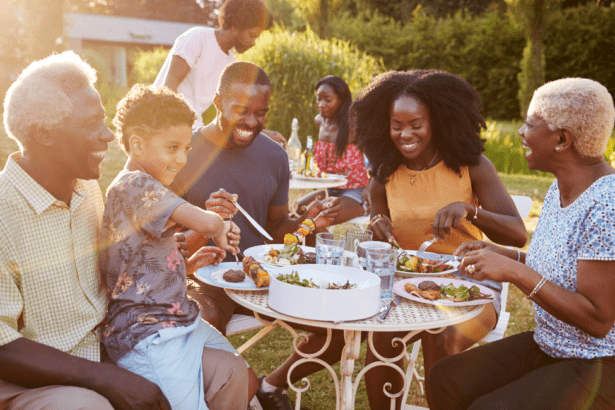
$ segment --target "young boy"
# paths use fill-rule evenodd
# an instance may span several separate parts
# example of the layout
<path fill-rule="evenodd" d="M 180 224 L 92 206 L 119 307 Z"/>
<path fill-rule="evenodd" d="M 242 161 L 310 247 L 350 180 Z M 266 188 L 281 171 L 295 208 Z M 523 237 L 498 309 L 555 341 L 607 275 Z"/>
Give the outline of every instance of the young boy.
<path fill-rule="evenodd" d="M 248 370 L 245 362 L 223 336 L 200 317 L 198 305 L 186 297 L 186 266 L 174 240 L 175 227 L 180 225 L 212 238 L 224 249 L 237 253 L 238 228 L 230 222 L 224 222 L 220 216 L 191 205 L 165 188 L 185 164 L 190 145 L 195 115 L 185 100 L 165 87 L 135 85 L 119 103 L 114 122 L 120 144 L 128 155 L 126 165 L 108 188 L 101 234 L 101 266 L 109 297 L 108 309 L 102 334 L 102 341 L 111 359 L 121 367 L 133 371 L 159 385 L 174 410 L 247 408 L 248 399 Z M 213 255 L 208 262 L 223 259 L 225 251 L 211 246 L 206 250 Z"/>

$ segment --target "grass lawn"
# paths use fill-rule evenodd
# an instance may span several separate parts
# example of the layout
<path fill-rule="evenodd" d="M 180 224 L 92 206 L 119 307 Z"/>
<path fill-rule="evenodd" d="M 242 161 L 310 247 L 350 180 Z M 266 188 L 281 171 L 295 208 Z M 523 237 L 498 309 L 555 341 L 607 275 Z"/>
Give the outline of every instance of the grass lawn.
<path fill-rule="evenodd" d="M 257 375 L 268 373 L 282 363 L 290 354 L 292 350 L 291 336 L 283 329 L 279 328 L 269 334 L 255 346 L 244 355 L 246 359 L 254 369 Z M 542 205 L 542 201 L 553 179 L 542 177 L 522 175 L 501 175 L 502 180 L 511 194 L 526 195 L 533 198 L 533 206 L 529 217 L 524 220 L 531 238 Z M 309 378 L 311 387 L 307 392 L 303 394 L 302 404 L 313 410 L 328 409 L 335 408 L 335 398 L 334 386 L 328 372 L 321 371 Z M 534 328 L 533 306 L 516 287 L 511 286 L 508 298 L 508 310 L 512 313 L 507 332 L 508 335 L 530 330 Z M 123 167 L 126 157 L 115 142 L 111 145 L 103 165 L 103 175 L 99 182 L 103 193 L 116 175 Z M 7 155 L 17 150 L 17 145 L 0 130 L 0 167 L 4 167 Z M 369 409 L 363 381 L 357 394 L 356 409 Z M 229 337 L 231 341 L 236 348 L 258 331 L 252 331 Z M 410 403 L 426 406 L 424 399 L 414 389 L 410 396 Z M 365 355 L 365 344 L 362 350 L 361 356 L 355 363 L 355 373 L 362 368 Z M 344 233 L 349 226 L 339 225 L 333 229 L 338 232 Z M 335 368 L 339 376 L 339 366 Z"/>

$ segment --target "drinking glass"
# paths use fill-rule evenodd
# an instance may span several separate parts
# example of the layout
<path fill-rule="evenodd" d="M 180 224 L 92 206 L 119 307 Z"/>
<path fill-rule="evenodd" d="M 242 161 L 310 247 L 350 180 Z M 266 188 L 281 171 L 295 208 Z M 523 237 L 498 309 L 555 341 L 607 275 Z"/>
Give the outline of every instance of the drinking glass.
<path fill-rule="evenodd" d="M 358 259 L 358 264 L 362 269 L 366 269 L 366 249 L 392 249 L 391 244 L 385 242 L 375 241 L 366 241 L 358 244 L 356 248 L 356 251 Z"/>
<path fill-rule="evenodd" d="M 367 271 L 371 272 L 379 276 L 381 281 L 380 294 L 380 299 L 388 302 L 392 300 L 393 296 L 392 292 L 393 288 L 394 278 L 396 268 L 397 252 L 391 248 L 387 249 L 379 248 L 371 248 L 366 250 L 367 258 Z"/>
<path fill-rule="evenodd" d="M 316 264 L 340 265 L 344 249 L 346 238 L 342 235 L 331 233 L 318 233 L 316 236 Z"/>
<path fill-rule="evenodd" d="M 371 230 L 355 229 L 350 229 L 346 231 L 346 250 L 352 252 L 356 252 L 358 244 L 362 242 L 371 241 L 373 237 L 373 233 Z"/>

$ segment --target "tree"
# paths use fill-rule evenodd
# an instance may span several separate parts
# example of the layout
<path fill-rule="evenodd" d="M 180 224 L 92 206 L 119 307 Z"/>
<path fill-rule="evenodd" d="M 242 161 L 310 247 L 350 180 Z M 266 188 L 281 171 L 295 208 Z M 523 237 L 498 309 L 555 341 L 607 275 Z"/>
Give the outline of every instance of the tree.
<path fill-rule="evenodd" d="M 518 80 L 520 88 L 518 96 L 522 118 L 524 117 L 531 101 L 534 91 L 545 82 L 545 55 L 544 40 L 547 16 L 549 9 L 559 4 L 559 0 L 506 0 L 513 18 L 522 26 L 526 40 L 526 46 L 523 51 L 523 55 L 520 64 L 521 71 L 518 76 Z"/>
<path fill-rule="evenodd" d="M 65 0 L 12 0 L 11 3 L 18 7 L 22 16 L 20 20 L 21 26 L 22 40 L 24 41 L 25 55 L 27 62 L 33 61 L 45 57 L 54 51 L 59 51 L 64 48 L 62 40 L 63 32 L 63 17 L 66 5 Z"/>
<path fill-rule="evenodd" d="M 348 8 L 349 0 L 286 0 L 286 3 L 294 9 L 294 13 L 297 18 L 307 23 L 307 25 L 314 27 L 318 27 L 318 33 L 321 38 L 327 38 L 329 35 L 329 17 L 340 13 Z M 275 14 L 276 8 L 271 8 Z M 269 0 L 270 5 L 273 0 Z M 297 28 L 296 25 L 292 28 Z"/>
<path fill-rule="evenodd" d="M 374 10 L 383 15 L 405 23 L 411 20 L 413 11 L 419 7 L 428 14 L 438 17 L 443 17 L 451 15 L 460 10 L 466 10 L 474 15 L 480 14 L 491 7 L 504 7 L 504 0 L 353 0 L 356 6 L 355 9 L 360 10 L 367 8 Z"/>
<path fill-rule="evenodd" d="M 109 0 L 94 0 L 90 1 L 82 0 L 71 0 L 72 10 L 97 14 L 105 14 L 128 17 L 181 22 L 217 27 L 217 11 L 223 0 Z"/>

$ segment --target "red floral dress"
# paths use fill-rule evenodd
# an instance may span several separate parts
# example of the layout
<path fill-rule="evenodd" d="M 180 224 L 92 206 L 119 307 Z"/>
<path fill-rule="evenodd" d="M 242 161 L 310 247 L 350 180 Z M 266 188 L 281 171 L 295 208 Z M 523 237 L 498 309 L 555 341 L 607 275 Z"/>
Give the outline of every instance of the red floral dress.
<path fill-rule="evenodd" d="M 360 152 L 355 144 L 349 144 L 342 158 L 338 160 L 334 143 L 321 141 L 317 141 L 313 148 L 314 158 L 318 166 L 321 171 L 332 174 L 344 175 L 349 182 L 340 189 L 347 189 L 362 188 L 366 186 L 369 180 L 363 156 Z"/>

